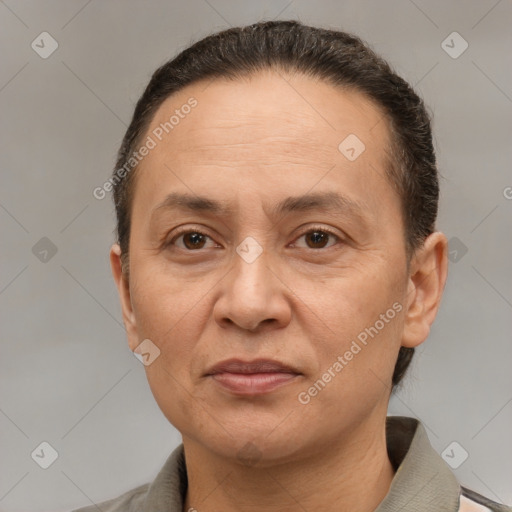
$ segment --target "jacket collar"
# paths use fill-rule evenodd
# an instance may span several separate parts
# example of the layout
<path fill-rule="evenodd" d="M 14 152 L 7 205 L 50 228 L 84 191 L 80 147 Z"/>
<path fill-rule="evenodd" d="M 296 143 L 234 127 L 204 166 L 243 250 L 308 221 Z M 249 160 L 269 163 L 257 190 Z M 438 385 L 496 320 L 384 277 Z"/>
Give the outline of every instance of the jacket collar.
<path fill-rule="evenodd" d="M 456 512 L 459 508 L 459 500 L 460 488 L 459 484 L 449 467 L 431 445 L 424 427 L 417 419 L 405 417 L 391 416 L 386 419 L 386 432 L 388 455 L 396 470 L 391 486 L 387 494 L 375 512 L 396 512 L 401 511 L 430 512 Z"/>

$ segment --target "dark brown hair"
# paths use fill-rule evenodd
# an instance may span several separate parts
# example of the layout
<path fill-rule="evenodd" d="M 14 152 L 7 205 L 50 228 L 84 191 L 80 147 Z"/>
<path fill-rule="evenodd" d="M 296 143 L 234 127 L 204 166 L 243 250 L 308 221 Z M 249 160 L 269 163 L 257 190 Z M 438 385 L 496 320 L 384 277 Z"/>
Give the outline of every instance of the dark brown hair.
<path fill-rule="evenodd" d="M 186 49 L 156 70 L 136 106 L 133 117 L 122 142 L 112 178 L 117 220 L 117 235 L 122 253 L 123 268 L 128 272 L 128 254 L 130 231 L 130 220 L 136 167 L 130 172 L 119 173 L 119 169 L 125 169 L 128 161 L 140 144 L 158 108 L 170 95 L 199 80 L 221 78 L 240 79 L 258 71 L 269 69 L 298 72 L 313 78 L 318 78 L 333 85 L 358 91 L 378 105 L 383 113 L 390 131 L 389 167 L 386 171 L 391 184 L 400 195 L 405 231 L 405 246 L 409 261 L 411 255 L 434 230 L 438 207 L 439 185 L 429 116 L 423 102 L 410 85 L 393 71 L 389 64 L 376 54 L 359 37 L 345 32 L 307 26 L 297 21 L 267 21 L 243 27 L 231 28 L 204 38 Z M 392 381 L 393 388 L 402 380 L 414 353 L 414 348 L 400 347 Z"/>

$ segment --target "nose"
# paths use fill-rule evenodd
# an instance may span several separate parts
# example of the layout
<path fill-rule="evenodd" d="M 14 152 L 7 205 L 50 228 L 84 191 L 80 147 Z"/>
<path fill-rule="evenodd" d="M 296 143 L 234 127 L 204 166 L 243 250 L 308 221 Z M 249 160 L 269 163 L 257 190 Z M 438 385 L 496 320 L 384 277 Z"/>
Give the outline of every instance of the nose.
<path fill-rule="evenodd" d="M 214 318 L 219 325 L 224 328 L 234 325 L 246 331 L 257 332 L 285 327 L 291 320 L 291 311 L 290 290 L 280 278 L 277 270 L 271 268 L 271 260 L 264 251 L 255 261 L 249 262 L 236 255 L 231 270 L 219 284 L 221 288 L 221 292 L 214 306 Z"/>

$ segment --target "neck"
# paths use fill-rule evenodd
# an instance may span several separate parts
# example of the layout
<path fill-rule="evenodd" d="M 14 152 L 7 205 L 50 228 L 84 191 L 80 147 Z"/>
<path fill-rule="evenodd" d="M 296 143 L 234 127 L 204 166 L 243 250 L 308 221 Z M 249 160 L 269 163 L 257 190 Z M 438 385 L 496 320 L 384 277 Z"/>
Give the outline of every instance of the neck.
<path fill-rule="evenodd" d="M 250 512 L 295 512 L 299 509 L 345 512 L 373 512 L 388 492 L 394 473 L 387 454 L 384 422 L 376 428 L 375 424 L 366 429 L 361 425 L 348 436 L 340 435 L 343 441 L 339 443 L 330 443 L 309 456 L 302 459 L 298 456 L 293 461 L 262 468 L 243 466 L 239 462 L 222 458 L 187 438 L 183 437 L 188 477 L 188 488 L 184 511 L 212 512 L 222 510 L 227 512 L 243 510 Z"/>

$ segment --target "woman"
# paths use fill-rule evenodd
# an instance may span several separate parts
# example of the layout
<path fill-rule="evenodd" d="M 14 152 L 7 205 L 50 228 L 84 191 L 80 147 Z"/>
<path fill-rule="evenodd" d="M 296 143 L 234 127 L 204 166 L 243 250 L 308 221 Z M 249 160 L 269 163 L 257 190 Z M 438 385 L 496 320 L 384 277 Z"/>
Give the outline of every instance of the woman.
<path fill-rule="evenodd" d="M 334 511 L 512 511 L 461 486 L 445 462 L 431 446 L 422 423 L 412 418 L 386 416 L 390 396 L 405 374 L 416 347 L 426 339 L 439 307 L 447 273 L 447 239 L 435 229 L 439 189 L 429 116 L 416 92 L 356 36 L 282 21 L 231 29 L 202 39 L 156 71 L 138 103 L 119 152 L 116 169 L 104 188 L 114 187 L 118 241 L 111 249 L 111 266 L 120 296 L 129 345 L 144 363 L 149 385 L 162 412 L 181 433 L 184 442 L 172 453 L 155 480 L 98 506 L 104 511 Z"/>

